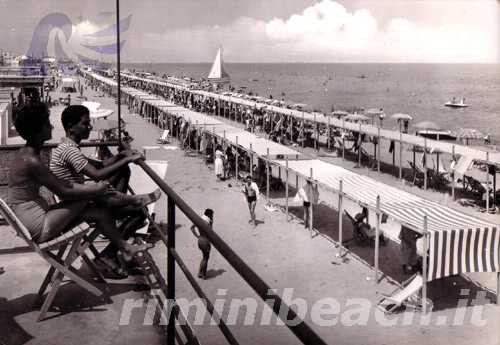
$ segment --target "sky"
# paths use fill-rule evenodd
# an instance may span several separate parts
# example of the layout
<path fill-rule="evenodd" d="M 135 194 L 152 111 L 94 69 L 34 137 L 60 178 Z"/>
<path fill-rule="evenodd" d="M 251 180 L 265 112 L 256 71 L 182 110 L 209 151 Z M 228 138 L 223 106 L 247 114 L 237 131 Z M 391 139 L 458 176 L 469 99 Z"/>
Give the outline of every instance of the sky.
<path fill-rule="evenodd" d="M 361 62 L 436 63 L 500 63 L 500 1 L 491 0 L 251 0 L 121 0 L 120 12 L 122 18 L 131 15 L 130 28 L 122 35 L 126 42 L 122 50 L 122 62 L 213 62 L 218 46 L 223 46 L 225 62 Z M 96 16 L 103 12 L 115 12 L 115 0 L 81 0 L 77 1 L 57 0 L 0 0 L 0 48 L 22 54 L 27 52 L 36 26 L 43 17 L 56 12 L 66 15 L 73 24 L 73 36 L 68 38 L 60 32 L 53 34 L 75 49 L 92 39 L 86 35 L 100 30 L 110 23 L 96 21 Z M 101 45 L 105 40 L 101 37 Z"/>

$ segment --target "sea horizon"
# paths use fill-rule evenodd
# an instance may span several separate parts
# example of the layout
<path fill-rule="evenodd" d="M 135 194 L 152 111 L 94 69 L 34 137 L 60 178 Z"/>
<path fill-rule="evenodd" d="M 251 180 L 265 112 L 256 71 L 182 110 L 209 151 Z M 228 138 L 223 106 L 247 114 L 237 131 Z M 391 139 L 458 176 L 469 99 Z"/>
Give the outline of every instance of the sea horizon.
<path fill-rule="evenodd" d="M 408 113 L 414 118 L 410 126 L 422 121 L 433 121 L 444 130 L 458 131 L 463 128 L 473 128 L 491 136 L 495 141 L 500 141 L 500 101 L 498 97 L 500 93 L 500 64 L 470 63 L 299 63 L 226 63 L 225 68 L 231 78 L 231 85 L 245 92 L 267 97 L 282 98 L 291 103 L 306 103 L 311 110 L 327 113 L 333 109 L 340 110 L 382 108 L 388 117 L 384 120 L 384 128 L 397 129 L 397 123 L 389 117 L 395 113 Z M 165 74 L 180 77 L 189 77 L 197 80 L 207 78 L 212 63 L 123 63 L 121 68 L 153 72 L 159 75 Z M 451 109 L 443 105 L 454 98 L 458 100 L 465 98 L 469 108 Z"/>

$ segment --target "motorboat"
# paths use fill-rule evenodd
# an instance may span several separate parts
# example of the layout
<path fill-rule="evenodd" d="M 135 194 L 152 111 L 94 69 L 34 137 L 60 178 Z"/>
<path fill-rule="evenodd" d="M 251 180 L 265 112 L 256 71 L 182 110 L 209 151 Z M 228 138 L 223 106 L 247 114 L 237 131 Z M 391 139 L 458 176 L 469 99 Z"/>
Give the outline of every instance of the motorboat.
<path fill-rule="evenodd" d="M 445 103 L 445 106 L 455 108 L 464 108 L 469 106 L 469 105 L 465 103 L 465 97 L 458 102 L 454 99 Z"/>
<path fill-rule="evenodd" d="M 426 130 L 420 130 L 416 132 L 416 135 L 430 139 L 437 140 L 443 140 L 454 141 L 457 139 L 457 135 L 455 132 L 448 130 L 436 130 L 428 129 Z"/>

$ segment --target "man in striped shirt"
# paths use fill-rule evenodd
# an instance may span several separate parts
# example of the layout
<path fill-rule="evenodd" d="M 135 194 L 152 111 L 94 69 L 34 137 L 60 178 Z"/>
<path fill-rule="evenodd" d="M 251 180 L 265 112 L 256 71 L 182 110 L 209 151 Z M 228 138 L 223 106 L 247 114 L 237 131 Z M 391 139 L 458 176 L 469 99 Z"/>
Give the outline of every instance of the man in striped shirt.
<path fill-rule="evenodd" d="M 85 106 L 79 105 L 70 105 L 63 112 L 61 118 L 63 126 L 66 132 L 66 136 L 53 152 L 50 163 L 50 168 L 55 175 L 59 178 L 72 183 L 83 184 L 85 175 L 96 181 L 98 181 L 111 178 L 114 174 L 119 173 L 121 169 L 126 168 L 128 164 L 143 158 L 141 154 L 131 150 L 123 151 L 107 160 L 103 166 L 101 162 L 94 161 L 85 156 L 81 151 L 78 145 L 82 140 L 89 137 L 91 129 L 89 110 Z M 139 195 L 131 195 L 120 192 L 116 190 L 110 190 L 108 194 L 96 201 L 100 203 L 104 206 L 126 208 L 125 211 L 131 209 L 139 209 L 152 202 L 157 201 L 161 193 L 158 189 L 152 193 Z"/>
<path fill-rule="evenodd" d="M 121 170 L 128 169 L 128 164 L 143 158 L 141 154 L 130 150 L 121 152 L 107 160 L 104 164 L 90 159 L 83 154 L 78 145 L 83 140 L 89 137 L 91 129 L 89 110 L 85 106 L 79 105 L 70 105 L 63 112 L 61 118 L 63 126 L 66 132 L 66 136 L 53 152 L 51 157 L 50 168 L 57 177 L 71 183 L 83 184 L 85 175 L 96 181 L 111 178 Z M 144 210 L 145 206 L 159 199 L 162 192 L 158 189 L 150 194 L 132 195 L 121 192 L 112 187 L 105 195 L 92 201 L 103 207 L 110 207 L 114 218 L 123 221 L 119 229 L 125 240 L 133 236 L 136 230 L 142 226 L 146 217 Z M 100 254 L 96 262 L 104 269 L 103 273 L 109 278 L 125 278 L 128 274 L 124 267 L 120 264 L 117 256 L 118 248 L 110 243 Z"/>

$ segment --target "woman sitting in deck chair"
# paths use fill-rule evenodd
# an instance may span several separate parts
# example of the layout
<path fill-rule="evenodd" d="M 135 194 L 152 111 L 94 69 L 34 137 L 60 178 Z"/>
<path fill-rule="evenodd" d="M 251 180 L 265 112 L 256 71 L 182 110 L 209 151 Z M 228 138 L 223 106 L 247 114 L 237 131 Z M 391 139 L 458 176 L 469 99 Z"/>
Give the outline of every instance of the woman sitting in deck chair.
<path fill-rule="evenodd" d="M 370 226 L 368 222 L 368 209 L 364 206 L 362 210 L 359 214 L 358 212 L 353 218 L 346 210 L 345 212 L 348 217 L 351 221 L 353 225 L 353 237 L 356 241 L 361 242 L 365 242 L 369 240 L 374 240 L 376 231 L 375 228 Z M 382 232 L 380 232 L 379 237 L 380 243 L 385 246 L 386 243 L 385 238 Z M 383 214 L 381 221 L 382 224 L 386 223 L 388 218 L 386 214 Z"/>
<path fill-rule="evenodd" d="M 18 151 L 17 158 L 12 165 L 9 176 L 8 200 L 14 212 L 31 234 L 35 242 L 42 243 L 58 236 L 66 230 L 70 230 L 71 225 L 77 225 L 84 221 L 96 224 L 99 231 L 106 235 L 120 250 L 124 261 L 130 261 L 136 254 L 149 248 L 149 245 L 131 245 L 122 239 L 109 212 L 90 203 L 89 200 L 105 194 L 109 186 L 108 182 L 83 185 L 60 180 L 41 162 L 40 151 L 45 141 L 51 139 L 52 126 L 49 120 L 49 111 L 46 105 L 42 103 L 36 103 L 22 108 L 17 117 L 15 123 L 16 129 L 22 138 L 26 140 L 26 146 Z M 54 193 L 68 199 L 51 206 L 40 196 L 39 186 L 44 186 Z"/>

